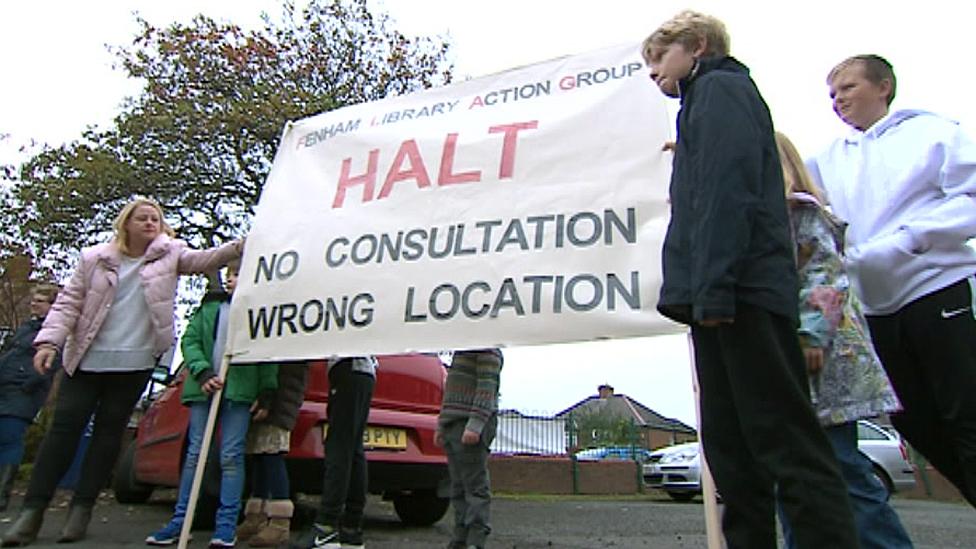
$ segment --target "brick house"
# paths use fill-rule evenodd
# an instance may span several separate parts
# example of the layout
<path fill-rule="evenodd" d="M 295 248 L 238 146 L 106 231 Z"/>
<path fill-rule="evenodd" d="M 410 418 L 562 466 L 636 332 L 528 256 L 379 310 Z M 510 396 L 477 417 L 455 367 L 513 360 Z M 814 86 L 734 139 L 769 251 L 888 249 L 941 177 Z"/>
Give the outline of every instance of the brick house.
<path fill-rule="evenodd" d="M 697 433 L 694 428 L 678 420 L 665 417 L 637 401 L 623 394 L 617 394 L 609 384 L 603 384 L 598 387 L 598 393 L 584 399 L 556 414 L 556 418 L 570 420 L 571 416 L 598 415 L 614 420 L 630 420 L 638 431 L 644 448 L 653 449 L 690 441 L 697 440 Z"/>

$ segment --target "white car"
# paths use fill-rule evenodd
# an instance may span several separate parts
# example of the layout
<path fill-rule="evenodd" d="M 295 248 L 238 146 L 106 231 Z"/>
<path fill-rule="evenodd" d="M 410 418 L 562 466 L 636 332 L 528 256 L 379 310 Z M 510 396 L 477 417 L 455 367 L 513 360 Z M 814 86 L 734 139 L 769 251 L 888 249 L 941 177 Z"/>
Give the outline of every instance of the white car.
<path fill-rule="evenodd" d="M 648 461 L 643 467 L 643 478 L 647 486 L 664 490 L 676 501 L 688 501 L 701 493 L 701 473 L 698 442 L 691 442 L 659 449 L 651 453 Z M 873 464 L 875 475 L 890 494 L 899 491 L 912 489 L 915 484 L 914 468 L 908 459 L 906 447 L 897 435 L 869 421 L 861 420 L 858 424 L 858 447 L 869 459 Z"/>

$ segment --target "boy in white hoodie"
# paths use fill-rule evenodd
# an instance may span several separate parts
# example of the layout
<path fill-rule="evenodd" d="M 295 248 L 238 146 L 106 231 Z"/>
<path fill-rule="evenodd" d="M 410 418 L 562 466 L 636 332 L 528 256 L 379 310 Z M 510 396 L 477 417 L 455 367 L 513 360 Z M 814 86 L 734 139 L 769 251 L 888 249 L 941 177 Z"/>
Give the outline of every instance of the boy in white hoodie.
<path fill-rule="evenodd" d="M 915 110 L 888 111 L 896 90 L 896 79 L 890 63 L 877 55 L 861 55 L 845 59 L 830 72 L 827 81 L 836 114 L 854 130 L 807 164 L 813 177 L 826 191 L 834 213 L 849 223 L 846 242 L 847 268 L 856 291 L 862 301 L 877 352 L 905 409 L 891 419 L 898 431 L 976 506 L 976 361 L 976 251 L 966 243 L 976 235 L 976 146 L 954 122 L 928 112 Z"/>

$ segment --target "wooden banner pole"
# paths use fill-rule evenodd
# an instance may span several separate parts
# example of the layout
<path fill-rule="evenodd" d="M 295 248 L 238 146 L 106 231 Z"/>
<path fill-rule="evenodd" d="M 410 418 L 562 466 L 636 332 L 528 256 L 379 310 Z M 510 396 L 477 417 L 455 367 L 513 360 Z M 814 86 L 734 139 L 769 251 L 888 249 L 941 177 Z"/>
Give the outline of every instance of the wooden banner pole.
<path fill-rule="evenodd" d="M 222 397 L 223 386 L 211 396 L 210 408 L 198 459 L 195 470 L 190 494 L 187 506 L 186 514 L 179 538 L 178 549 L 186 549 L 190 538 L 190 534 L 207 460 Z M 218 379 L 225 380 L 231 354 L 225 352 L 218 373 Z"/>

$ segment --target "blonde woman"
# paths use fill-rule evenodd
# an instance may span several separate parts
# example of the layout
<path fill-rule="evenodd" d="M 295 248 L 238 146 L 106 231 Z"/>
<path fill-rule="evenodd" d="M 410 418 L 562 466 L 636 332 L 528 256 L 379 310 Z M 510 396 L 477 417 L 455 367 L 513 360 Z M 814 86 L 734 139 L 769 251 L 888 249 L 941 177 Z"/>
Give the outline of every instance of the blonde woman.
<path fill-rule="evenodd" d="M 62 362 L 66 375 L 59 392 L 52 424 L 41 445 L 20 514 L 3 538 L 2 546 L 24 546 L 36 540 L 47 507 L 61 478 L 69 467 L 86 423 L 94 415 L 94 429 L 59 543 L 77 542 L 85 537 L 95 499 L 107 480 L 111 465 L 116 460 L 122 435 L 133 407 L 143 391 L 157 358 L 174 343 L 175 294 L 179 275 L 212 271 L 241 255 L 241 240 L 203 251 L 190 249 L 165 222 L 160 204 L 146 197 L 131 200 L 117 216 L 111 241 L 82 250 L 80 261 L 70 281 L 58 296 L 35 339 L 34 369 L 43 374 L 51 369 L 57 352 L 62 350 Z"/>

